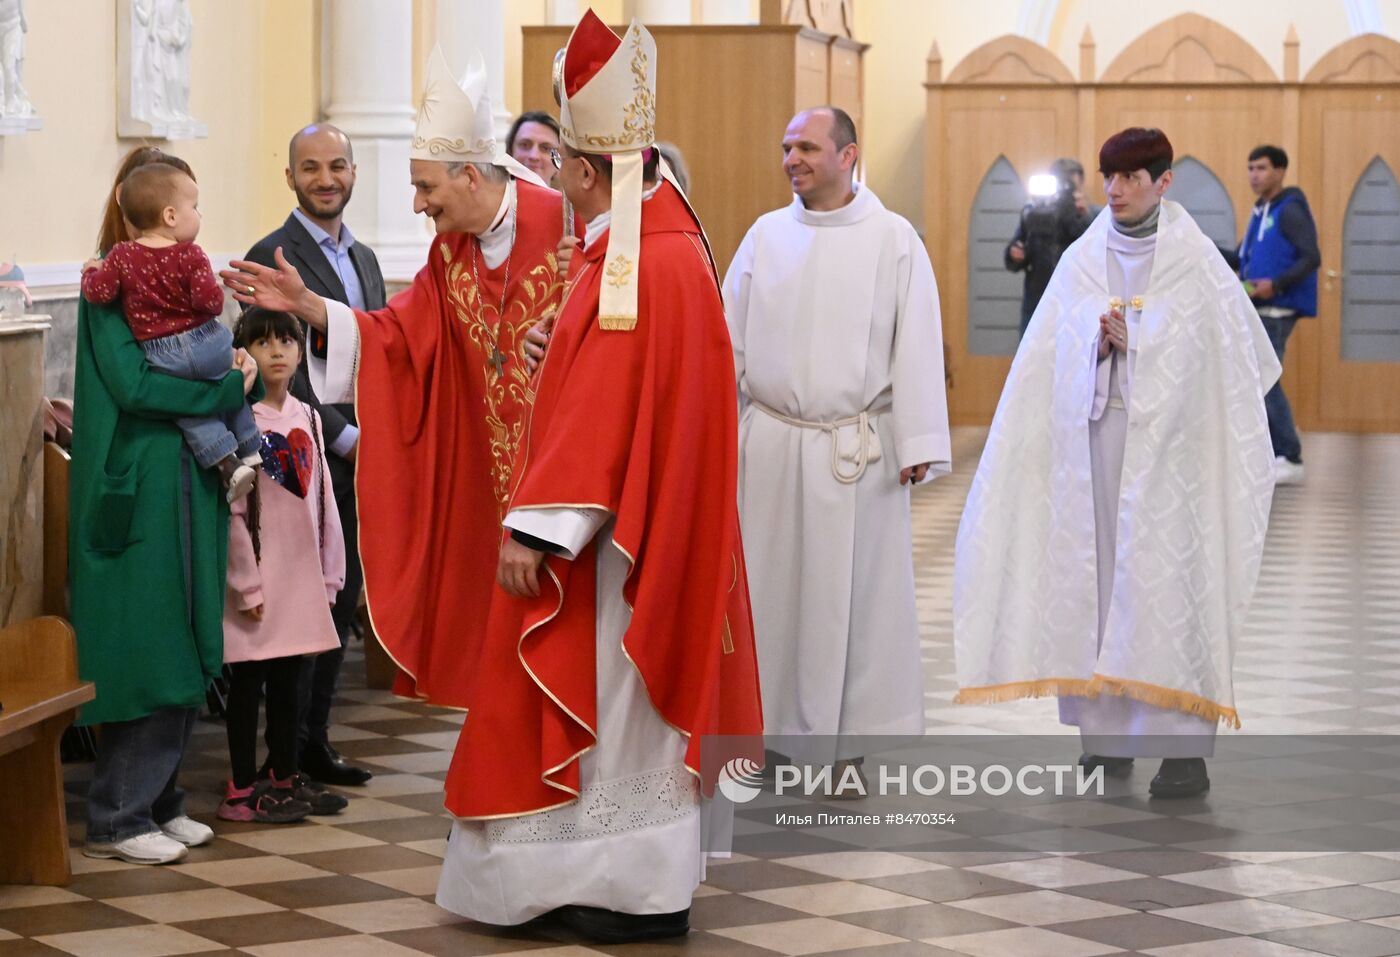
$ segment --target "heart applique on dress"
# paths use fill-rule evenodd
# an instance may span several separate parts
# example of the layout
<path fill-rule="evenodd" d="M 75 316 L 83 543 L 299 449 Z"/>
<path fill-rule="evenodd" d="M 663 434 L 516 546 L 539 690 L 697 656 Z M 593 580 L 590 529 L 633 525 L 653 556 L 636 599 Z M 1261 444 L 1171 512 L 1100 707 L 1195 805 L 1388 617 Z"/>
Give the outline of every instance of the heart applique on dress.
<path fill-rule="evenodd" d="M 278 484 L 302 499 L 306 497 L 314 478 L 314 446 L 311 437 L 303 429 L 294 429 L 287 435 L 271 431 L 264 433 L 261 449 L 264 474 Z"/>

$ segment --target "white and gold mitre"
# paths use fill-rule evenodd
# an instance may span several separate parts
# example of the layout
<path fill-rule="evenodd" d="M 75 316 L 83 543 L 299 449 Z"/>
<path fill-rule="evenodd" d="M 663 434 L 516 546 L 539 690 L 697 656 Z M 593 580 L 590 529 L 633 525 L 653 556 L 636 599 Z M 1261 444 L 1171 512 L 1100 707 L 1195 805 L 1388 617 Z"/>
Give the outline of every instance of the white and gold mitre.
<path fill-rule="evenodd" d="M 518 179 L 525 179 L 537 185 L 546 185 L 538 176 L 505 153 L 494 136 L 494 120 L 484 59 L 478 50 L 472 50 L 465 73 L 460 81 L 454 75 L 440 46 L 435 46 L 425 69 L 423 92 L 419 102 L 409 159 L 449 162 L 485 163 L 502 167 Z"/>
<path fill-rule="evenodd" d="M 598 154 L 613 154 L 642 151 L 655 143 L 656 44 L 652 36 L 636 19 L 620 39 L 589 9 L 572 33 L 566 48 L 560 99 L 561 138 L 577 151 Z"/>
<path fill-rule="evenodd" d="M 654 146 L 655 130 L 656 44 L 649 32 L 634 19 L 622 38 L 617 36 L 589 9 L 572 32 L 564 56 L 557 94 L 561 112 L 561 140 L 579 152 L 608 155 L 612 162 L 611 219 L 599 308 L 599 323 L 603 329 L 628 330 L 636 327 L 644 150 Z"/>
<path fill-rule="evenodd" d="M 424 88 L 419 103 L 410 157 L 416 159 L 456 162 L 494 163 L 497 152 L 485 65 L 479 51 L 473 51 L 464 77 L 459 81 L 452 73 L 440 46 L 435 46 L 429 59 L 424 77 Z"/>

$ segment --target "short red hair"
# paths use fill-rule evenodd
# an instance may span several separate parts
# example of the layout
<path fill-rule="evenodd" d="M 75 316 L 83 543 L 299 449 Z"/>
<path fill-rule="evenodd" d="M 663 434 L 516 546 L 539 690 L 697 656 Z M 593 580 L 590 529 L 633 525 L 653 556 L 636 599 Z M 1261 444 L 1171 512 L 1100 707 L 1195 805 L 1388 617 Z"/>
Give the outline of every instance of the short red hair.
<path fill-rule="evenodd" d="M 1154 182 L 1172 166 L 1174 154 L 1171 143 L 1159 128 L 1128 128 L 1114 135 L 1104 142 L 1099 152 L 1099 170 L 1105 175 L 1116 173 L 1132 173 L 1139 169 L 1146 169 Z"/>

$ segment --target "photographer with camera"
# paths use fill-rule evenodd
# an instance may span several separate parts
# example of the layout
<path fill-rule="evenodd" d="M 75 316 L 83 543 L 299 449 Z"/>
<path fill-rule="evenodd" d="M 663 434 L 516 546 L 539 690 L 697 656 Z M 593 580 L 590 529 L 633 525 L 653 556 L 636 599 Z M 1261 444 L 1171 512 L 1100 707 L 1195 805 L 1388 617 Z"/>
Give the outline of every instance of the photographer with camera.
<path fill-rule="evenodd" d="M 1016 234 L 1005 249 L 1004 265 L 1011 272 L 1024 270 L 1026 274 L 1019 333 L 1023 334 L 1065 249 L 1085 231 L 1099 212 L 1099 207 L 1088 204 L 1084 190 L 1084 170 L 1081 163 L 1071 158 L 1059 158 L 1052 165 L 1050 174 L 1055 180 L 1055 192 L 1033 196 L 1022 210 Z"/>

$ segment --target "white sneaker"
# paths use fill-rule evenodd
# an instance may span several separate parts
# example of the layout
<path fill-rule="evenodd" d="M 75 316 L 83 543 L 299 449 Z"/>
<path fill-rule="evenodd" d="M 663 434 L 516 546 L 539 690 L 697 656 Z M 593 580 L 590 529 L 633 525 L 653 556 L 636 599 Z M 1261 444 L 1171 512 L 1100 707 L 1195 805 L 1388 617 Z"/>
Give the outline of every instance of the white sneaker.
<path fill-rule="evenodd" d="M 246 495 L 252 488 L 256 479 L 256 472 L 247 465 L 239 464 L 230 477 L 226 497 L 227 502 L 231 504 Z"/>
<path fill-rule="evenodd" d="M 107 843 L 87 843 L 83 849 L 84 856 L 95 858 L 118 858 L 131 864 L 161 864 L 179 861 L 187 855 L 188 851 L 185 845 L 159 831 L 151 831 L 119 841 Z"/>
<path fill-rule="evenodd" d="M 1275 460 L 1275 480 L 1277 485 L 1302 484 L 1305 476 L 1304 464 L 1291 462 L 1285 456 L 1277 456 Z"/>
<path fill-rule="evenodd" d="M 194 847 L 201 846 L 214 840 L 215 834 L 211 828 L 184 815 L 180 815 L 159 826 L 165 835 L 188 847 Z"/>

